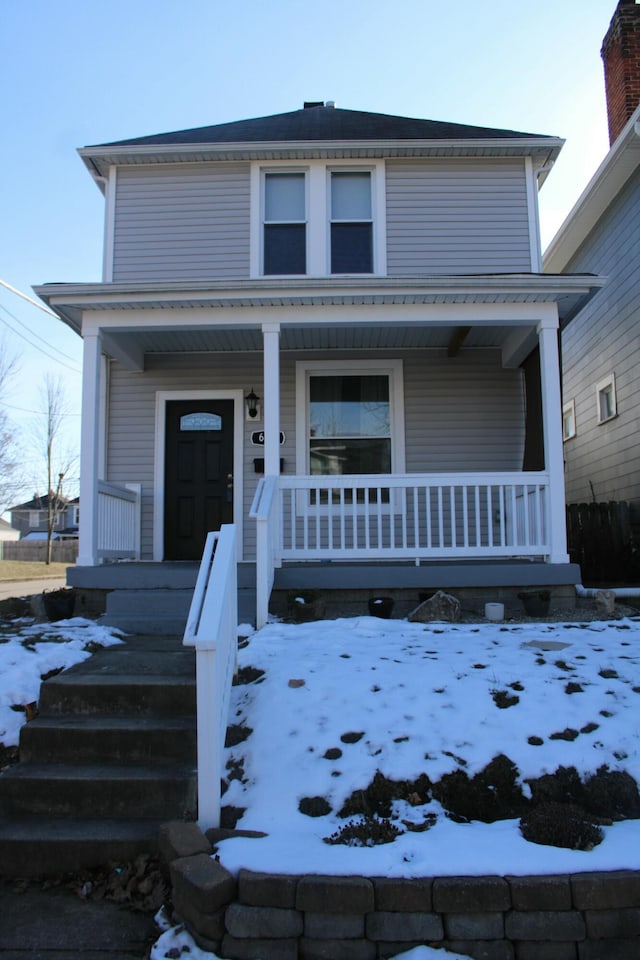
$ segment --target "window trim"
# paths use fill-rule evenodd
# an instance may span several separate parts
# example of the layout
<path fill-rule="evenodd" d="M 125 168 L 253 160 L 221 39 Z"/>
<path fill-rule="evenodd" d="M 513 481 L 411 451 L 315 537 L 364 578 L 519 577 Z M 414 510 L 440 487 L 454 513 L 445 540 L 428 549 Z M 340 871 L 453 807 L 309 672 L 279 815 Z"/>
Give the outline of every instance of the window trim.
<path fill-rule="evenodd" d="M 296 474 L 309 476 L 308 424 L 309 420 L 309 380 L 312 375 L 350 375 L 365 376 L 369 373 L 373 375 L 387 375 L 389 379 L 391 460 L 391 472 L 382 476 L 402 474 L 406 472 L 403 361 L 398 359 L 363 359 L 359 360 L 313 360 L 296 362 Z"/>
<path fill-rule="evenodd" d="M 386 176 L 384 160 L 311 160 L 294 164 L 280 161 L 255 161 L 251 163 L 250 180 L 250 279 L 313 278 L 317 277 L 338 278 L 349 276 L 366 278 L 386 275 Z M 307 270 L 305 274 L 264 274 L 263 267 L 265 195 L 265 173 L 305 173 L 306 229 L 306 262 Z M 330 234 L 331 214 L 330 204 L 331 198 L 330 184 L 332 172 L 369 172 L 371 177 L 373 271 L 366 273 L 332 274 Z"/>
<path fill-rule="evenodd" d="M 615 380 L 615 375 L 612 373 L 602 379 L 597 383 L 595 388 L 596 392 L 596 405 L 597 423 L 600 424 L 608 422 L 617 416 L 617 400 Z M 609 389 L 611 390 L 612 412 L 604 418 L 601 414 L 601 395 Z"/>
<path fill-rule="evenodd" d="M 565 442 L 575 437 L 577 433 L 576 425 L 575 402 L 573 399 L 563 404 L 562 412 L 562 431 L 563 441 Z M 571 419 L 572 429 L 570 430 L 566 428 L 566 419 L 568 415 Z"/>

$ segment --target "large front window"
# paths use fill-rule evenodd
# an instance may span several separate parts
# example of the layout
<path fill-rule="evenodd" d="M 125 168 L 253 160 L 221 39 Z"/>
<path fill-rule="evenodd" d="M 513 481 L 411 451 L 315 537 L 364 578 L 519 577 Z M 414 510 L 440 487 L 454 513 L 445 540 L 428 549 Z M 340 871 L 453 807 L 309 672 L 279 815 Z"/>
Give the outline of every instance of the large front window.
<path fill-rule="evenodd" d="M 312 475 L 374 474 L 391 472 L 391 429 L 389 379 L 386 375 L 354 375 L 339 376 L 311 376 L 309 382 L 309 470 Z"/>

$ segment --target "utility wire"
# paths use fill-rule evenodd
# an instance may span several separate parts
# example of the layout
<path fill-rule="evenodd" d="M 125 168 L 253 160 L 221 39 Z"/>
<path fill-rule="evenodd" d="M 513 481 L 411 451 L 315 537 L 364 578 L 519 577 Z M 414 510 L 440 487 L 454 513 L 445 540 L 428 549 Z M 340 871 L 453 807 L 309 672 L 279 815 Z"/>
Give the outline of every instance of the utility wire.
<path fill-rule="evenodd" d="M 54 362 L 59 363 L 78 375 L 81 371 L 79 365 L 73 366 L 54 356 L 40 343 L 35 342 L 27 336 L 25 330 L 16 329 L 7 319 L 0 316 L 0 321 L 17 335 L 21 337 L 25 340 L 33 347 L 41 352 Z M 2 304 L 0 304 L 0 309 L 19 324 L 21 322 Z M 55 350 L 74 364 L 77 363 L 71 357 L 47 343 L 47 346 L 51 346 L 51 349 Z"/>

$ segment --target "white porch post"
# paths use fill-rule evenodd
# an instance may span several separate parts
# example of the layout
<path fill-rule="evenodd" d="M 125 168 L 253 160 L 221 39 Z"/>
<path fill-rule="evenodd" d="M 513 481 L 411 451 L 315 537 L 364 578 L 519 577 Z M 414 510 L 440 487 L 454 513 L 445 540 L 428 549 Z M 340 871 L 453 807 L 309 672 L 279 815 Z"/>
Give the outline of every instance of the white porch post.
<path fill-rule="evenodd" d="M 549 520 L 550 563 L 566 563 L 570 560 L 567 551 L 565 494 L 562 431 L 560 375 L 558 340 L 558 317 L 546 317 L 539 322 L 537 330 L 539 339 L 545 466 L 549 479 Z"/>
<path fill-rule="evenodd" d="M 262 325 L 263 339 L 264 399 L 264 436 L 265 476 L 278 476 L 280 472 L 280 367 L 279 359 L 280 339 L 280 323 L 266 323 Z"/>
<path fill-rule="evenodd" d="M 78 566 L 93 566 L 98 564 L 97 519 L 98 500 L 97 489 L 101 435 L 99 411 L 100 407 L 101 341 L 99 334 L 93 332 L 84 334 L 83 346 L 82 403 L 80 475 L 80 506 L 79 553 L 77 561 Z"/>

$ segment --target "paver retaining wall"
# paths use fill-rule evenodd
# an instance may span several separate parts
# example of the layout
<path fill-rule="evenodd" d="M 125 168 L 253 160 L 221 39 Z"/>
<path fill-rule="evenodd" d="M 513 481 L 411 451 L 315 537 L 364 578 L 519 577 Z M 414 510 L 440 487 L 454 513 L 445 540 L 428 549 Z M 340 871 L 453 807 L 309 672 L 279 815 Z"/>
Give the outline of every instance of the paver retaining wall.
<path fill-rule="evenodd" d="M 173 823 L 162 826 L 159 849 L 170 870 L 174 908 L 201 947 L 233 960 L 375 960 L 394 956 L 422 944 L 451 949 L 479 960 L 637 960 L 640 956 L 640 871 L 525 877 L 431 877 L 416 879 L 274 875 L 241 870 L 236 878 L 211 857 L 211 842 L 193 823 Z M 215 842 L 223 831 L 209 831 L 207 836 Z"/>

